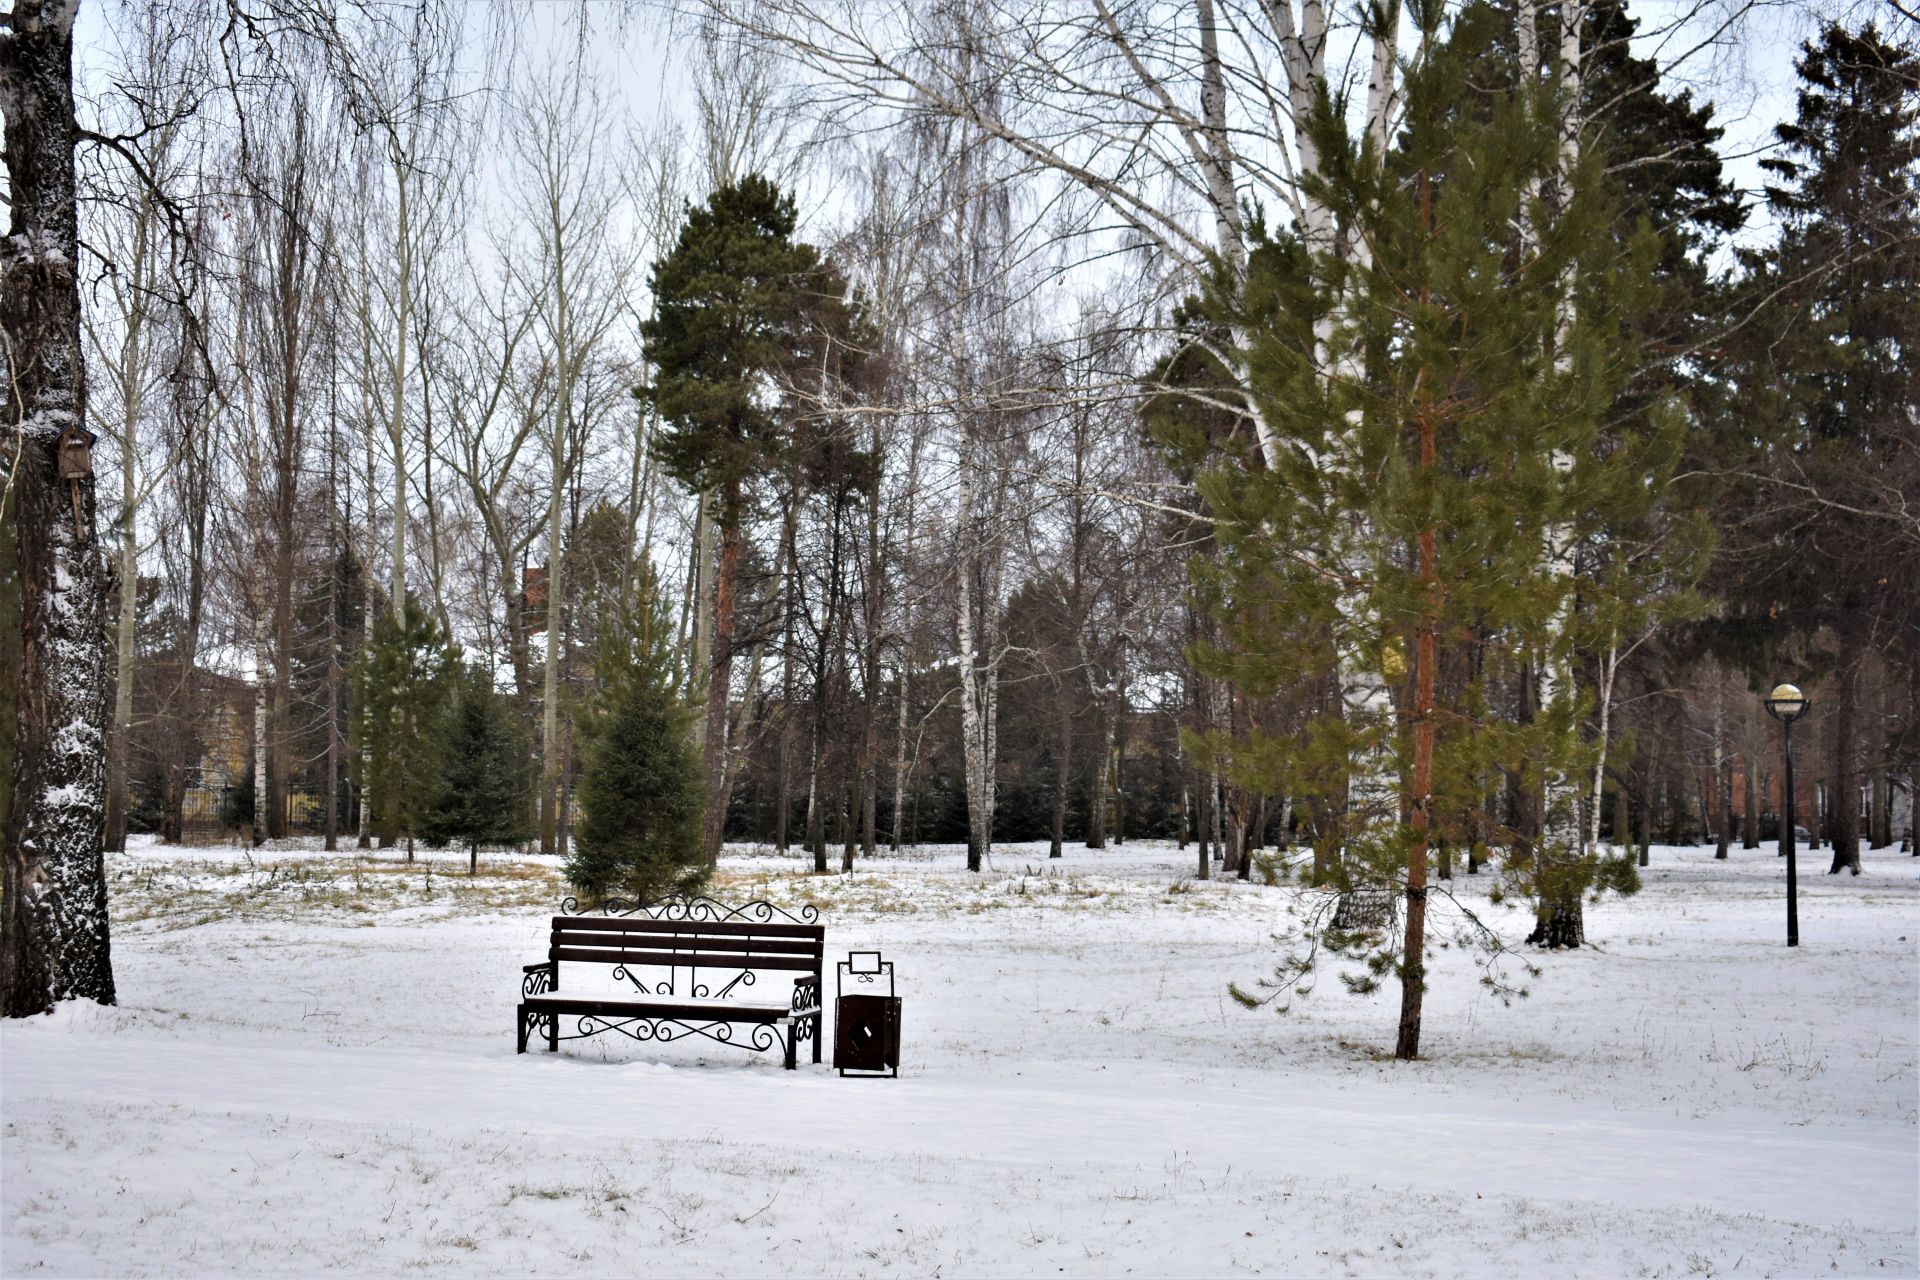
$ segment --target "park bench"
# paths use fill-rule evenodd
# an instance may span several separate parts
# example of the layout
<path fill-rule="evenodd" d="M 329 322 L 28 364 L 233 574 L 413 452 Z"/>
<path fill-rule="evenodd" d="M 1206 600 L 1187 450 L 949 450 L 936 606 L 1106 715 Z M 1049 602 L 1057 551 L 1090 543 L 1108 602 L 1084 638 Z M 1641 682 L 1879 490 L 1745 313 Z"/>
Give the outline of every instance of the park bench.
<path fill-rule="evenodd" d="M 518 1052 L 525 1053 L 530 1036 L 545 1038 L 549 1051 L 557 1051 L 559 1041 L 614 1031 L 639 1041 L 671 1042 L 692 1036 L 764 1052 L 781 1045 L 787 1070 L 796 1068 L 798 1042 L 811 1039 L 815 1064 L 821 1062 L 823 928 L 812 905 L 794 915 L 762 900 L 731 908 L 707 898 L 675 896 L 641 907 L 613 899 L 596 914 L 578 914 L 571 898 L 552 919 L 548 959 L 525 967 L 517 1023 Z M 609 967 L 612 980 L 632 987 L 611 992 L 561 987 L 562 965 Z M 574 1033 L 562 1035 L 563 1019 L 574 1019 Z M 740 1041 L 733 1038 L 735 1025 L 751 1028 Z M 797 972 L 786 991 L 778 979 Z M 760 997 L 761 975 L 767 975 L 766 994 Z"/>

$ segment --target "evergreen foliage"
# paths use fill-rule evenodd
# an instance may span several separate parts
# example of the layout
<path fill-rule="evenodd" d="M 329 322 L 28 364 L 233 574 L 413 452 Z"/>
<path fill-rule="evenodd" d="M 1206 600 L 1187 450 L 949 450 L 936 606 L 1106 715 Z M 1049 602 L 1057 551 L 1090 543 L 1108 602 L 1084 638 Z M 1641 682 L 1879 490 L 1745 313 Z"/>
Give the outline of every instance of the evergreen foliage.
<path fill-rule="evenodd" d="M 757 480 L 779 468 L 797 421 L 829 417 L 866 344 L 853 339 L 858 314 L 846 301 L 847 283 L 811 246 L 791 239 L 796 220 L 794 201 L 757 174 L 713 192 L 704 208 L 690 208 L 673 252 L 656 264 L 652 276 L 655 313 L 641 328 L 656 380 L 640 392 L 650 398 L 666 424 L 658 444 L 663 467 L 708 502 L 720 536 L 713 576 L 710 665 L 707 671 L 703 771 L 714 802 L 702 839 L 709 864 L 718 857 L 732 776 L 727 727 L 743 554 L 743 528 Z"/>
<path fill-rule="evenodd" d="M 763 176 L 752 175 L 713 191 L 704 207 L 690 206 L 674 250 L 655 265 L 651 279 L 656 312 L 642 327 L 648 359 L 657 372 L 646 392 L 667 424 L 658 445 L 665 470 L 696 492 L 732 494 L 770 469 L 786 448 L 786 420 L 781 413 L 782 383 L 846 333 L 846 283 L 812 245 L 792 240 L 797 218 L 794 201 Z"/>
<path fill-rule="evenodd" d="M 566 868 L 569 881 L 595 903 L 620 895 L 645 904 L 670 894 L 697 892 L 710 871 L 701 845 L 707 795 L 691 740 L 694 712 L 681 693 L 685 682 L 673 648 L 673 633 L 649 569 L 643 565 L 633 603 L 603 622 L 595 661 L 601 693 L 593 710 L 580 722 L 587 738 L 586 764 L 576 793 L 583 811 Z"/>
<path fill-rule="evenodd" d="M 1366 240 L 1371 260 L 1315 249 L 1291 234 L 1262 235 L 1241 291 L 1220 290 L 1210 305 L 1219 326 L 1243 337 L 1249 394 L 1284 444 L 1278 469 L 1218 466 L 1200 476 L 1201 491 L 1217 520 L 1218 559 L 1195 562 L 1197 587 L 1225 640 L 1196 652 L 1197 664 L 1258 698 L 1325 679 L 1328 670 L 1371 673 L 1395 695 L 1391 713 L 1317 716 L 1298 734 L 1200 742 L 1267 794 L 1279 790 L 1275 773 L 1338 814 L 1354 759 L 1384 752 L 1397 772 L 1400 821 L 1365 812 L 1348 817 L 1336 886 L 1389 890 L 1407 901 L 1408 936 L 1324 931 L 1318 942 L 1365 952 L 1348 985 L 1366 991 L 1396 971 L 1413 1012 L 1412 1050 L 1402 1021 L 1403 1056 L 1417 1050 L 1427 859 L 1435 843 L 1466 844 L 1491 776 L 1515 775 L 1529 792 L 1576 793 L 1593 760 L 1581 728 L 1586 704 L 1570 679 L 1553 682 L 1531 716 L 1514 716 L 1496 701 L 1494 670 L 1568 671 L 1581 639 L 1645 604 L 1630 581 L 1584 576 L 1570 550 L 1647 511 L 1676 459 L 1684 421 L 1668 406 L 1644 415 L 1639 427 L 1611 422 L 1611 412 L 1641 358 L 1633 336 L 1653 302 L 1661 239 L 1644 226 L 1619 238 L 1599 159 L 1590 152 L 1565 174 L 1552 102 L 1501 92 L 1481 70 L 1501 47 L 1507 18 L 1489 4 L 1470 4 L 1428 42 L 1408 74 L 1406 130 L 1386 156 L 1351 138 L 1328 103 L 1315 126 L 1329 161 L 1322 195 L 1351 242 Z M 1567 892 L 1570 884 L 1541 885 L 1546 867 L 1583 892 L 1603 870 L 1596 857 L 1540 843 L 1507 868 L 1525 892 Z M 1531 251 L 1520 252 L 1515 228 L 1534 227 Z M 1309 960 L 1275 984 L 1295 990 Z M 1513 847 L 1524 833 L 1506 830 L 1494 842 Z"/>
<path fill-rule="evenodd" d="M 1782 153 L 1762 163 L 1771 178 L 1765 195 L 1779 231 L 1773 245 L 1747 254 L 1728 371 L 1734 391 L 1722 415 L 1716 474 L 1729 479 L 1714 496 L 1729 542 L 1717 580 L 1725 602 L 1714 640 L 1760 686 L 1782 669 L 1796 670 L 1802 683 L 1829 674 L 1831 695 L 1815 701 L 1831 753 L 1823 768 L 1833 794 L 1857 795 L 1862 748 L 1880 760 L 1920 756 L 1920 720 L 1912 712 L 1883 721 L 1880 707 L 1863 706 L 1862 670 L 1873 656 L 1920 688 L 1920 551 L 1909 534 L 1913 496 L 1920 485 L 1920 194 L 1920 56 L 1868 24 L 1856 31 L 1831 23 L 1801 49 L 1796 119 L 1776 127 Z M 1857 805 L 1839 804 L 1828 814 L 1835 869 L 1859 870 Z"/>
<path fill-rule="evenodd" d="M 532 775 L 526 733 L 510 705 L 495 689 L 491 675 L 478 663 L 469 666 L 459 677 L 453 708 L 442 720 L 439 747 L 439 791 L 422 818 L 422 836 L 433 846 L 464 842 L 470 850 L 470 875 L 476 870 L 478 846 L 520 844 L 534 836 Z"/>
<path fill-rule="evenodd" d="M 376 828 L 385 841 L 422 834 L 422 820 L 441 793 L 441 739 L 443 722 L 451 707 L 459 670 L 459 650 L 430 612 L 409 595 L 401 621 L 382 608 L 373 620 L 370 644 L 353 674 L 358 715 L 354 718 L 355 746 L 361 750 L 361 786 L 373 808 Z"/>

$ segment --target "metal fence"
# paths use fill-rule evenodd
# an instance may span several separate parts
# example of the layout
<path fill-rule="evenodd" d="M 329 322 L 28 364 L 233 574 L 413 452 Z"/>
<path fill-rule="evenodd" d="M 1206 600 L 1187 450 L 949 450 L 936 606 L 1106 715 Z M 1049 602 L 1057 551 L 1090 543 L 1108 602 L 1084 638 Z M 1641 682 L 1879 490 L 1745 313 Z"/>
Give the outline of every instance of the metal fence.
<path fill-rule="evenodd" d="M 248 843 L 251 836 L 251 815 L 246 800 L 247 793 L 238 788 L 203 787 L 189 788 L 184 794 L 181 815 L 181 844 L 199 847 Z M 325 795 L 319 792 L 300 791 L 286 794 L 281 800 L 286 832 L 291 835 L 318 835 L 324 831 Z M 347 818 L 343 815 L 340 830 L 350 830 Z"/>

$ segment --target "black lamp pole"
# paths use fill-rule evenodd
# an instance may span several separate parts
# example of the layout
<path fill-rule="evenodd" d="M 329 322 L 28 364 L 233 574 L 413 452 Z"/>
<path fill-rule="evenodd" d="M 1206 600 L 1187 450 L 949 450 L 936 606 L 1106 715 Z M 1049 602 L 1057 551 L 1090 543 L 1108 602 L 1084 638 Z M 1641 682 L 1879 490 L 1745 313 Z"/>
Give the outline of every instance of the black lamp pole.
<path fill-rule="evenodd" d="M 1797 840 L 1792 736 L 1793 718 L 1783 718 L 1786 800 L 1787 880 L 1787 945 L 1795 948 L 1799 943 L 1797 904 L 1796 846 Z"/>
<path fill-rule="evenodd" d="M 1811 703 L 1794 685 L 1782 684 L 1775 687 L 1764 703 L 1769 714 L 1783 723 L 1786 801 L 1784 838 L 1787 861 L 1787 944 L 1789 948 L 1799 946 L 1797 906 L 1797 842 L 1795 801 L 1796 793 L 1793 764 L 1792 730 L 1794 722 L 1805 714 Z"/>

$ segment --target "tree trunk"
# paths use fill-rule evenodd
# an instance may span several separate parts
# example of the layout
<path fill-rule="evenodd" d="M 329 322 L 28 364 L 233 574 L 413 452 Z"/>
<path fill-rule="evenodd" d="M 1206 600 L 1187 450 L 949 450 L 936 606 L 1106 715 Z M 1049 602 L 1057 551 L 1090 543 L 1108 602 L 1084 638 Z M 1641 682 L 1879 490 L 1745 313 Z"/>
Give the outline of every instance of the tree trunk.
<path fill-rule="evenodd" d="M 1238 851 L 1237 876 L 1243 882 L 1250 881 L 1254 850 L 1257 844 L 1256 832 L 1257 824 L 1247 810 L 1252 807 L 1252 800 L 1243 793 L 1243 801 L 1237 814 L 1238 820 L 1235 841 Z"/>
<path fill-rule="evenodd" d="M 1104 849 L 1107 845 L 1107 825 L 1113 738 L 1112 711 L 1107 701 L 1103 699 L 1099 704 L 1101 719 L 1101 735 L 1094 759 L 1094 770 L 1089 782 L 1087 826 L 1084 844 L 1087 849 Z"/>
<path fill-rule="evenodd" d="M 1510 788 L 1510 796 L 1517 801 L 1516 825 L 1519 835 L 1517 843 L 1531 867 L 1538 883 L 1535 924 L 1526 942 L 1550 949 L 1571 949 L 1584 945 L 1584 912 L 1583 887 L 1574 862 L 1575 851 L 1562 847 L 1558 841 L 1546 838 L 1543 825 L 1549 797 L 1537 787 Z M 1535 706 L 1528 698 L 1537 684 L 1529 663 L 1521 684 L 1527 717 L 1531 720 Z"/>
<path fill-rule="evenodd" d="M 1492 825 L 1489 820 L 1488 807 L 1492 802 L 1491 790 L 1484 775 L 1480 778 L 1481 800 L 1471 815 L 1470 841 L 1467 853 L 1467 874 L 1478 875 L 1486 859 L 1487 845 L 1487 833 Z"/>
<path fill-rule="evenodd" d="M 854 868 L 857 835 L 854 817 L 860 807 L 857 783 L 850 780 L 841 787 L 842 869 L 843 874 L 852 872 Z"/>
<path fill-rule="evenodd" d="M 777 853 L 786 854 L 789 850 L 789 838 L 792 770 L 791 751 L 793 735 L 788 705 L 783 704 L 780 729 L 776 737 L 776 760 L 775 845 Z M 791 660 L 790 656 L 783 659 L 783 663 L 790 666 Z"/>
<path fill-rule="evenodd" d="M 12 472 L 22 636 L 14 704 L 12 769 L 0 905 L 0 1013 L 18 1018 L 49 1011 L 57 1001 L 83 997 L 114 1004 L 103 846 L 108 673 L 107 612 L 113 578 L 97 546 L 95 478 L 58 479 L 57 444 L 64 430 L 83 427 L 86 411 L 76 274 L 78 248 L 72 65 L 74 4 L 16 0 L 0 49 L 0 99 L 6 102 L 4 148 L 10 191 L 10 233 L 0 247 L 0 316 L 6 335 L 6 422 L 13 424 L 18 451 Z"/>
<path fill-rule="evenodd" d="M 1716 818 L 1715 857 L 1722 860 L 1729 857 L 1732 825 L 1732 779 L 1731 762 L 1729 758 L 1723 758 L 1716 769 L 1715 788 Z"/>
<path fill-rule="evenodd" d="M 709 866 L 716 865 L 723 840 L 728 799 L 728 727 L 731 677 L 734 653 L 735 606 L 741 551 L 741 523 L 744 505 L 738 482 L 729 481 L 722 496 L 719 557 L 714 578 L 714 601 L 711 672 L 707 689 L 706 736 L 703 746 L 703 765 L 709 788 L 708 808 L 705 817 L 705 851 Z"/>
<path fill-rule="evenodd" d="M 128 452 L 120 533 L 119 603 L 116 632 L 113 724 L 107 741 L 107 791 L 105 817 L 105 848 L 111 851 L 124 851 L 127 831 L 128 756 L 133 708 L 137 580 L 136 536 L 133 514 L 135 494 L 132 464 L 132 423 L 127 423 Z"/>
<path fill-rule="evenodd" d="M 820 780 L 821 720 L 816 693 L 816 704 L 813 710 L 809 757 L 810 761 L 804 836 L 805 848 L 813 855 L 813 869 L 816 874 L 825 874 L 828 869 L 825 856 L 824 814 L 819 795 Z"/>
<path fill-rule="evenodd" d="M 1884 766 L 1874 769 L 1871 775 L 1871 806 L 1869 843 L 1871 848 L 1884 848 L 1893 843 L 1891 815 L 1891 788 L 1888 770 Z"/>
<path fill-rule="evenodd" d="M 1759 750 L 1752 726 L 1749 722 L 1744 757 L 1744 813 L 1741 828 L 1742 848 L 1748 850 L 1759 849 L 1761 842 L 1759 831 L 1760 808 L 1759 767 Z"/>
<path fill-rule="evenodd" d="M 1829 874 L 1836 874 L 1844 869 L 1860 875 L 1859 823 L 1860 791 L 1857 748 L 1861 677 L 1864 645 L 1854 640 L 1847 655 L 1851 660 L 1843 665 L 1834 684 L 1837 697 L 1831 735 L 1833 785 L 1829 792 L 1828 832 L 1833 854 Z"/>
<path fill-rule="evenodd" d="M 905 797 L 908 757 L 907 752 L 907 734 L 910 675 L 907 664 L 903 657 L 896 675 L 896 737 L 894 763 L 892 823 L 890 841 L 891 851 L 897 854 L 902 846 L 906 804 Z"/>
<path fill-rule="evenodd" d="M 254 805 L 251 840 L 255 847 L 261 847 L 268 838 L 271 803 L 269 787 L 268 745 L 271 708 L 271 687 L 267 675 L 268 618 L 265 611 L 257 611 L 255 615 L 254 655 L 255 669 L 253 751 Z"/>
<path fill-rule="evenodd" d="M 1197 785 L 1195 789 L 1198 799 L 1196 814 L 1196 841 L 1200 865 L 1206 869 L 1200 878 L 1209 878 L 1213 857 L 1211 835 L 1211 821 L 1212 795 L 1210 789 L 1204 785 Z M 1196 775 L 1196 783 L 1204 784 L 1205 776 Z"/>
<path fill-rule="evenodd" d="M 780 555 L 783 575 L 782 598 L 781 695 L 778 732 L 775 739 L 776 761 L 776 781 L 775 844 L 777 852 L 784 855 L 788 852 L 792 797 L 794 677 L 796 621 L 800 599 L 796 539 L 798 512 L 801 506 L 797 479 L 789 484 L 782 525 Z"/>
<path fill-rule="evenodd" d="M 1405 894 L 1406 909 L 1400 971 L 1402 998 L 1395 1055 L 1399 1060 L 1414 1060 L 1419 1054 L 1424 988 L 1424 941 L 1435 744 L 1437 637 L 1443 588 L 1438 579 L 1436 530 L 1429 524 L 1418 536 L 1419 569 L 1425 602 L 1415 641 L 1415 685 L 1413 703 L 1413 754 L 1411 784 L 1408 790 L 1412 836 Z M 1429 416 L 1419 415 L 1422 472 L 1431 472 L 1436 460 L 1436 427 Z M 1421 185 L 1424 199 L 1428 184 L 1423 174 Z"/>
<path fill-rule="evenodd" d="M 992 602 L 975 600 L 974 581 L 980 550 L 973 546 L 962 553 L 957 574 L 956 614 L 962 719 L 962 744 L 965 763 L 968 832 L 967 870 L 979 872 L 990 843 L 988 785 L 990 767 L 987 716 L 979 656 L 985 632 L 984 614 Z M 963 443 L 960 467 L 960 509 L 967 520 L 973 521 L 973 441 Z M 972 542 L 982 533 L 976 523 L 961 535 Z"/>
<path fill-rule="evenodd" d="M 1063 840 L 1071 773 L 1073 738 L 1071 708 L 1062 690 L 1056 690 L 1056 708 L 1058 713 L 1056 770 L 1049 858 L 1063 857 Z"/>
<path fill-rule="evenodd" d="M 1660 762 L 1659 754 L 1656 750 L 1647 760 L 1645 770 L 1640 779 L 1641 818 L 1639 832 L 1637 864 L 1642 868 L 1650 866 L 1650 853 L 1656 817 Z"/>

